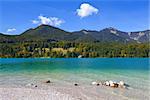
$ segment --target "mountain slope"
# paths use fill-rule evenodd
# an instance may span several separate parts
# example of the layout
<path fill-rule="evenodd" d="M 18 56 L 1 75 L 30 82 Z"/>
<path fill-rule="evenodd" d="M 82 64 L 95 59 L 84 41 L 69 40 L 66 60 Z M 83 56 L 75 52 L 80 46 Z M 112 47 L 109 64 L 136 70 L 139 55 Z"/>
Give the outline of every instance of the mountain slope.
<path fill-rule="evenodd" d="M 146 30 L 144 31 L 140 31 L 134 32 L 130 32 L 127 34 L 131 37 L 130 38 L 140 43 L 147 42 L 149 41 L 150 31 L 150 30 Z"/>
<path fill-rule="evenodd" d="M 33 41 L 50 41 L 48 42 L 55 41 L 65 41 L 82 42 L 119 42 L 123 43 L 134 42 L 140 43 L 149 42 L 149 38 L 150 30 L 141 31 L 135 32 L 124 32 L 111 27 L 110 28 L 106 28 L 102 30 L 98 31 L 88 30 L 84 30 L 72 32 L 68 32 L 58 28 L 52 26 L 46 25 L 41 25 L 33 29 L 30 29 L 24 32 L 20 35 L 5 35 L 1 33 L 0 34 L 0 42 L 8 42 L 8 43 L 12 42 L 16 42 Z"/>
<path fill-rule="evenodd" d="M 26 31 L 22 34 L 21 33 L 21 38 L 25 38 L 27 40 L 45 40 L 49 39 L 60 40 L 67 40 L 68 35 L 72 34 L 70 33 L 65 31 L 58 28 L 53 27 L 48 25 L 41 25 L 37 27 L 38 28 L 28 30 Z"/>
<path fill-rule="evenodd" d="M 135 40 L 131 39 L 126 32 L 123 32 L 113 28 L 105 28 L 105 29 L 98 31 L 84 30 L 78 31 L 73 33 L 76 34 L 81 37 L 81 38 L 86 36 L 93 40 L 93 41 L 106 42 L 120 42 L 124 43 L 131 42 L 135 42 Z"/>

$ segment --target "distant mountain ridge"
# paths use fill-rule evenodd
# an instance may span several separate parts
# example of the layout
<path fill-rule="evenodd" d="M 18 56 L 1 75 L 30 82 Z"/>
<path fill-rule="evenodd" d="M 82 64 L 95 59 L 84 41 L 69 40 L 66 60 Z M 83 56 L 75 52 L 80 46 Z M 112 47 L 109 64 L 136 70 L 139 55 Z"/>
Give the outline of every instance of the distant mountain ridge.
<path fill-rule="evenodd" d="M 82 42 L 117 42 L 126 43 L 133 42 L 142 43 L 149 42 L 149 40 L 150 30 L 139 31 L 135 32 L 124 32 L 111 27 L 103 29 L 99 31 L 88 30 L 84 30 L 72 32 L 68 32 L 58 28 L 52 26 L 46 25 L 41 25 L 33 29 L 30 29 L 26 31 L 19 35 L 13 35 L 15 36 L 9 35 L 7 35 L 0 33 L 0 42 L 16 42 L 33 41 L 65 41 Z"/>

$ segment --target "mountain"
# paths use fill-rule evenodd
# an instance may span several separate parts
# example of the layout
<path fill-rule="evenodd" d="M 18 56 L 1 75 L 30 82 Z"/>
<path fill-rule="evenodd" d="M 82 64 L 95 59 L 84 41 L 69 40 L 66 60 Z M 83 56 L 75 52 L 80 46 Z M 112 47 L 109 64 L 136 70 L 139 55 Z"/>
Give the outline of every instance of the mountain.
<path fill-rule="evenodd" d="M 146 31 L 140 31 L 134 32 L 130 32 L 127 34 L 131 37 L 130 38 L 138 42 L 139 43 L 141 43 L 149 41 L 150 31 L 150 30 L 144 30 Z"/>
<path fill-rule="evenodd" d="M 30 37 L 30 38 L 32 37 L 36 38 L 47 39 L 51 38 L 52 39 L 64 40 L 68 37 L 67 36 L 71 34 L 71 33 L 65 31 L 55 27 L 47 25 L 42 25 L 40 26 L 36 27 L 38 28 L 28 30 L 28 31 L 25 32 L 20 36 L 25 37 Z"/>
<path fill-rule="evenodd" d="M 68 36 L 69 36 L 73 33 L 67 32 L 65 31 L 55 27 L 47 25 L 41 25 L 33 29 L 29 29 L 18 36 L 16 35 L 1 35 L 0 40 L 0 42 L 12 42 L 27 41 L 55 41 L 64 40 L 68 40 Z"/>
<path fill-rule="evenodd" d="M 117 30 L 113 28 L 105 28 L 105 29 L 98 31 L 89 31 L 91 30 L 87 31 L 83 30 L 85 31 L 80 31 L 85 35 L 89 35 L 89 37 L 91 37 L 95 39 L 96 41 L 105 42 L 128 42 L 130 40 L 131 41 L 129 37 L 127 36 L 125 32 L 122 32 Z"/>
<path fill-rule="evenodd" d="M 76 37 L 76 39 L 84 40 L 85 38 L 83 37 L 87 37 L 89 41 L 90 40 L 92 41 L 107 42 L 120 42 L 124 43 L 133 42 L 137 42 L 137 41 L 133 39 L 129 36 L 127 32 L 124 32 L 111 27 L 107 28 L 106 28 L 102 30 L 98 31 L 84 30 L 73 32 L 74 33 L 74 37 Z M 146 42 L 148 41 L 144 41 L 142 42 Z"/>
<path fill-rule="evenodd" d="M 52 26 L 46 25 L 41 25 L 33 29 L 29 29 L 21 34 L 19 35 L 5 35 L 1 33 L 0 34 L 0 42 L 15 42 L 32 41 L 50 41 L 48 42 L 57 41 L 65 41 L 82 42 L 119 42 L 124 43 L 133 42 L 142 43 L 149 42 L 149 38 L 150 30 L 141 31 L 135 32 L 124 32 L 111 27 L 107 28 L 104 29 L 99 31 L 91 30 L 84 30 L 72 32 L 68 32 L 58 28 Z"/>

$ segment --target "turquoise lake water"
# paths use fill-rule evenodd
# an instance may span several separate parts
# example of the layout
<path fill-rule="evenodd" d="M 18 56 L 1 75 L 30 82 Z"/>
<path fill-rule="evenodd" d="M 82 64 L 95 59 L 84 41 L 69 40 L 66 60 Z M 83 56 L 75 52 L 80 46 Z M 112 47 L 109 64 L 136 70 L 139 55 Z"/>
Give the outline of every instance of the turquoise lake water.
<path fill-rule="evenodd" d="M 149 92 L 150 76 L 149 71 L 149 59 L 147 58 L 55 58 L 57 59 L 49 58 L 9 58 L 3 59 L 4 58 L 0 59 L 0 84 L 1 86 L 6 85 L 21 85 L 25 84 L 34 80 L 35 81 L 49 79 L 59 82 L 63 82 L 68 84 L 71 83 L 76 82 L 84 84 L 99 80 L 111 80 L 118 81 L 122 80 L 129 84 L 136 91 L 138 91 L 142 93 L 146 93 Z"/>

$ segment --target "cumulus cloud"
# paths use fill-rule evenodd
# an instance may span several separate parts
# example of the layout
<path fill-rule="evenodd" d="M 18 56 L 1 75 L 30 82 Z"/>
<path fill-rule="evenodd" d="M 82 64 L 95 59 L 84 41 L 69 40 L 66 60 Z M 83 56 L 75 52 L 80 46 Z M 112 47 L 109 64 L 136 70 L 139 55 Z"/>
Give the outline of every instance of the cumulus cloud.
<path fill-rule="evenodd" d="M 41 15 L 37 17 L 39 18 L 36 20 L 32 20 L 32 23 L 35 24 L 42 24 L 56 26 L 60 26 L 63 22 L 64 24 L 64 21 L 56 17 L 46 17 Z"/>
<path fill-rule="evenodd" d="M 36 20 L 32 20 L 33 25 L 34 24 L 38 24 L 40 22 Z"/>
<path fill-rule="evenodd" d="M 76 10 L 77 15 L 81 17 L 81 18 L 89 16 L 93 14 L 97 14 L 99 10 L 91 5 L 87 3 L 82 3 L 84 4 L 81 4 L 79 9 Z"/>
<path fill-rule="evenodd" d="M 11 28 L 7 29 L 7 31 L 8 33 L 16 31 L 16 29 L 14 28 Z"/>

